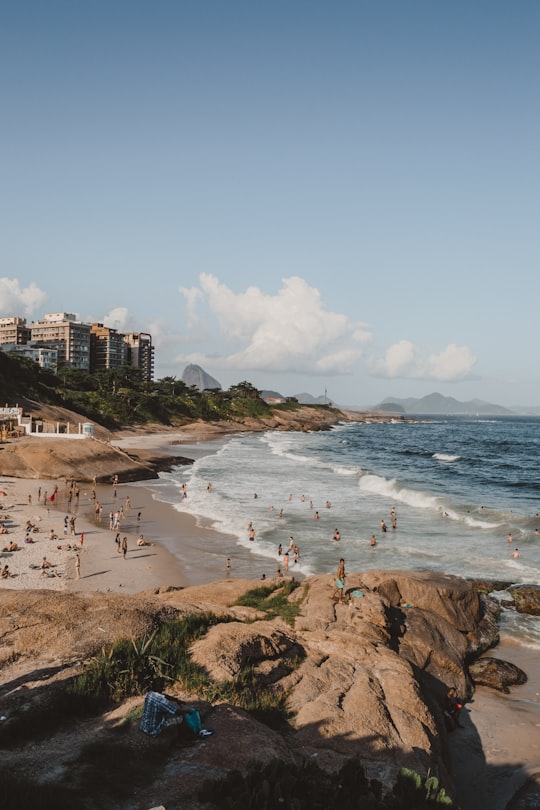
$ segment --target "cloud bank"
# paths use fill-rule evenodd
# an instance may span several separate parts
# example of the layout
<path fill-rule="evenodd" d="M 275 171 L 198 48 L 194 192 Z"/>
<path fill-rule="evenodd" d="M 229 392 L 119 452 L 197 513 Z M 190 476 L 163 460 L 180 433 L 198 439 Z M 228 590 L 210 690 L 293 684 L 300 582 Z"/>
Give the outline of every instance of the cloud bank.
<path fill-rule="evenodd" d="M 0 312 L 3 317 L 19 317 L 23 316 L 29 318 L 41 307 L 44 305 L 48 295 L 33 282 L 28 286 L 22 289 L 18 280 L 4 277 L 0 279 Z"/>
<path fill-rule="evenodd" d="M 426 355 L 424 351 L 407 340 L 403 340 L 387 348 L 383 360 L 372 360 L 369 365 L 369 369 L 374 376 L 390 378 L 400 378 L 449 382 L 470 378 L 473 368 L 476 363 L 476 358 L 468 347 L 450 344 L 439 353 Z"/>
<path fill-rule="evenodd" d="M 363 354 L 372 337 L 362 324 L 352 322 L 344 315 L 330 312 L 325 309 L 319 291 L 298 277 L 283 279 L 281 288 L 274 295 L 263 293 L 258 287 L 248 287 L 245 292 L 237 294 L 211 274 L 200 274 L 200 288 L 179 288 L 186 301 L 188 311 L 187 320 L 192 326 L 199 322 L 194 308 L 203 301 L 217 322 L 224 350 L 219 357 L 212 357 L 212 366 L 230 369 L 320 374 L 332 371 L 336 373 L 349 373 Z M 194 362 L 204 362 L 204 357 L 191 355 L 189 359 Z"/>
<path fill-rule="evenodd" d="M 218 325 L 221 351 L 217 354 L 193 353 L 176 358 L 178 362 L 187 361 L 201 364 L 210 363 L 215 368 L 268 372 L 285 372 L 322 375 L 352 373 L 360 361 L 372 376 L 421 380 L 454 381 L 469 378 L 477 359 L 469 348 L 452 343 L 438 353 L 429 353 L 405 339 L 389 347 L 382 358 L 366 355 L 373 337 L 363 323 L 353 322 L 347 316 L 327 311 L 318 291 L 301 278 L 294 276 L 282 280 L 282 287 L 274 294 L 268 294 L 253 286 L 237 294 L 212 274 L 201 274 L 199 287 L 178 289 L 185 300 L 187 328 L 201 329 L 204 322 L 198 314 L 198 307 L 207 307 L 209 317 Z"/>

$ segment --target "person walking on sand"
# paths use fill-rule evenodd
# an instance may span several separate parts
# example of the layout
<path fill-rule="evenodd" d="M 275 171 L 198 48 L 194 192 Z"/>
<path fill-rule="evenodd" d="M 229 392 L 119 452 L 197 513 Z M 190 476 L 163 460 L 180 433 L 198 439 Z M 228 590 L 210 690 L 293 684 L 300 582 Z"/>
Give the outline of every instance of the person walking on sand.
<path fill-rule="evenodd" d="M 76 553 L 75 557 L 75 561 L 76 579 L 79 580 L 80 578 L 80 557 L 79 553 Z"/>
<path fill-rule="evenodd" d="M 121 546 L 124 560 L 126 559 L 127 549 L 128 551 L 128 545 L 127 538 L 125 535 L 122 540 L 122 542 Z"/>

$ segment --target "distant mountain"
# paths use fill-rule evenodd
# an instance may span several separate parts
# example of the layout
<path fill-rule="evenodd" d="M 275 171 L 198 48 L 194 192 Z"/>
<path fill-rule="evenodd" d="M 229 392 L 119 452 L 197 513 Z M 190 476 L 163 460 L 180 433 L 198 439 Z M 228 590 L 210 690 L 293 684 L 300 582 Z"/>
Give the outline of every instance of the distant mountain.
<path fill-rule="evenodd" d="M 477 399 L 461 402 L 452 397 L 446 397 L 438 393 L 434 393 L 420 398 L 408 398 L 404 399 L 389 397 L 374 407 L 378 410 L 392 411 L 394 406 L 396 412 L 414 415 L 426 414 L 457 415 L 511 415 L 515 412 L 501 406 Z"/>
<path fill-rule="evenodd" d="M 286 399 L 281 393 L 273 390 L 264 389 L 260 393 L 261 398 L 266 401 L 267 400 L 275 400 Z"/>
<path fill-rule="evenodd" d="M 206 372 L 199 366 L 194 364 L 190 364 L 185 368 L 181 379 L 184 384 L 189 387 L 195 386 L 199 390 L 201 391 L 213 389 L 221 389 L 222 387 L 218 381 Z"/>
<path fill-rule="evenodd" d="M 292 395 L 291 399 L 296 399 L 301 405 L 328 405 L 332 404 L 331 400 L 326 396 L 322 395 L 315 397 L 307 392 Z M 266 390 L 261 391 L 261 396 L 263 400 L 272 399 L 288 399 L 289 397 L 285 396 L 279 392 L 265 389 Z"/>
<path fill-rule="evenodd" d="M 317 397 L 315 397 L 308 393 L 304 393 L 295 394 L 293 398 L 297 399 L 300 404 L 313 405 L 324 405 L 331 404 L 331 400 L 325 395 L 321 395 Z"/>

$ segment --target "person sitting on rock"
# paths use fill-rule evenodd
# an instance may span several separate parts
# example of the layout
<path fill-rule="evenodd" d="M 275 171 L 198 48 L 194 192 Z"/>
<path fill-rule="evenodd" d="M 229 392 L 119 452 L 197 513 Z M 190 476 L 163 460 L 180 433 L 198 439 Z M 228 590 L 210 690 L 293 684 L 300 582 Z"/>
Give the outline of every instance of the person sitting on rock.
<path fill-rule="evenodd" d="M 195 708 L 185 708 L 181 700 L 163 693 L 164 683 L 164 677 L 156 677 L 153 682 L 151 690 L 146 694 L 143 709 L 143 713 L 139 727 L 142 732 L 154 737 L 162 733 L 167 729 L 172 729 L 179 733 L 184 722 L 189 730 L 200 736 L 210 736 L 213 732 L 202 728 L 199 714 Z"/>
<path fill-rule="evenodd" d="M 447 691 L 445 698 L 445 704 L 444 713 L 447 723 L 448 730 L 454 730 L 455 728 L 460 726 L 459 717 L 463 705 L 457 696 L 456 689 L 452 687 Z"/>

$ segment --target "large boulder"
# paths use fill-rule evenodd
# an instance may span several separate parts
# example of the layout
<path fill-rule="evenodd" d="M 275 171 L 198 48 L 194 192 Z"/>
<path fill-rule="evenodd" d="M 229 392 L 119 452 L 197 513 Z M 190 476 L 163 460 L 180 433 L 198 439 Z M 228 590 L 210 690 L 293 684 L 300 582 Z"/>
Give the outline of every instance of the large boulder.
<path fill-rule="evenodd" d="M 253 667 L 267 682 L 274 682 L 288 674 L 287 661 L 302 654 L 301 648 L 290 632 L 272 622 L 259 621 L 255 623 L 246 624 L 239 622 L 229 622 L 212 627 L 203 639 L 194 643 L 190 650 L 193 661 L 203 668 L 212 679 L 219 682 L 233 680 L 239 676 L 246 665 Z"/>
<path fill-rule="evenodd" d="M 513 599 L 513 605 L 517 612 L 533 615 L 540 615 L 540 586 L 536 585 L 525 585 L 514 585 L 508 589 Z"/>
<path fill-rule="evenodd" d="M 499 659 L 491 657 L 486 657 L 479 659 L 469 666 L 469 672 L 473 682 L 477 685 L 487 686 L 502 692 L 508 693 L 510 686 L 525 684 L 527 680 L 527 675 L 517 666 L 509 662 Z"/>

